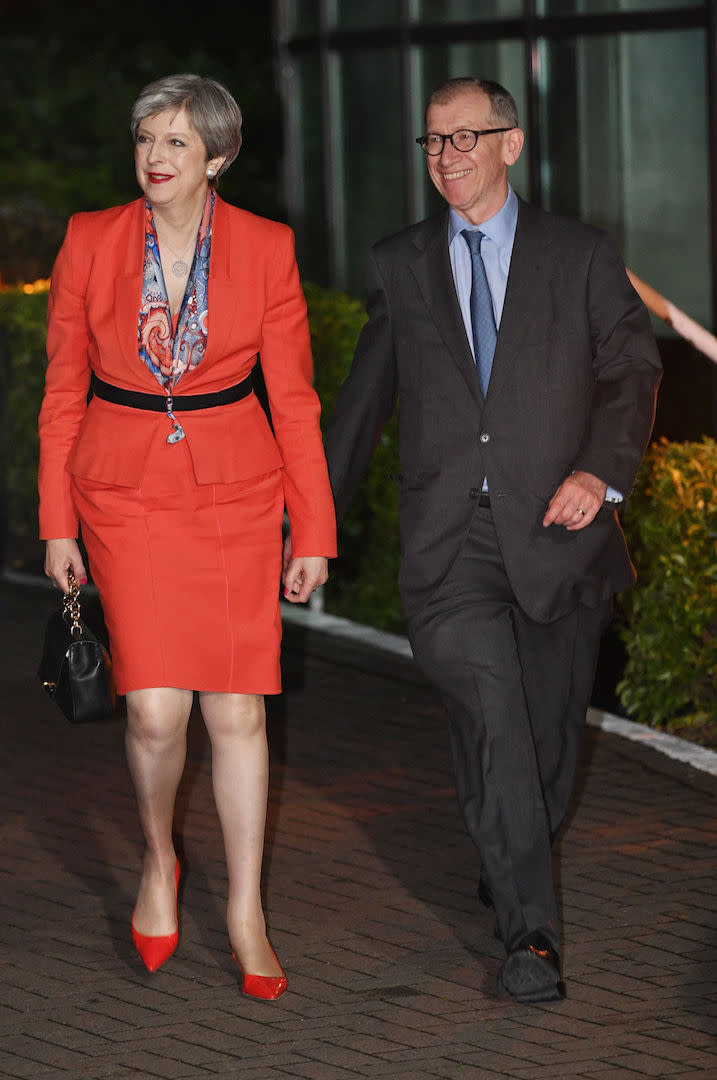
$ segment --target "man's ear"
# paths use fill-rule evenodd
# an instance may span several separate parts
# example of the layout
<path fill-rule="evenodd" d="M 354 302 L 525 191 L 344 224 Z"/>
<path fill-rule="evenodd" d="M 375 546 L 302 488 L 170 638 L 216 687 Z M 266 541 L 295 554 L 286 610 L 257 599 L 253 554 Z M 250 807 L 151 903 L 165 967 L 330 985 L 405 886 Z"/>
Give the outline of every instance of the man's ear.
<path fill-rule="evenodd" d="M 524 144 L 524 134 L 522 129 L 516 127 L 503 135 L 503 151 L 504 161 L 507 166 L 511 166 L 515 164 L 519 157 Z"/>

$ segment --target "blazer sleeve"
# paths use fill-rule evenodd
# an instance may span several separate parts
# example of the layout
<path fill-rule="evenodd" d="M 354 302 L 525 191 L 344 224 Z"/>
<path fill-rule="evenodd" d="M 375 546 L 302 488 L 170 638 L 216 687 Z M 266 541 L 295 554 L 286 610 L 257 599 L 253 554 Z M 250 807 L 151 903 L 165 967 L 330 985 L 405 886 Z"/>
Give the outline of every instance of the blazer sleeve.
<path fill-rule="evenodd" d="M 77 537 L 78 522 L 70 491 L 70 475 L 66 466 L 86 410 L 90 379 L 89 336 L 85 305 L 85 293 L 89 275 L 90 259 L 78 236 L 77 219 L 71 217 L 64 241 L 52 271 L 48 311 L 47 351 L 48 357 L 44 396 L 39 417 L 40 454 L 38 482 L 40 500 L 39 519 L 41 539 Z"/>
<path fill-rule="evenodd" d="M 333 503 L 319 425 L 320 401 L 313 387 L 313 366 L 306 304 L 295 259 L 293 233 L 285 227 L 277 231 L 277 243 L 273 258 L 268 261 L 266 306 L 263 319 L 260 357 L 270 408 L 274 434 L 281 453 L 284 467 L 284 494 L 290 524 L 294 556 L 336 556 L 336 527 Z"/>
<path fill-rule="evenodd" d="M 623 263 L 608 236 L 601 232 L 592 257 L 587 283 L 587 306 L 592 345 L 595 385 L 587 433 L 573 468 L 593 473 L 628 499 L 652 429 L 654 420 L 656 395 L 662 371 L 662 366 L 646 308 L 629 281 Z"/>
<path fill-rule="evenodd" d="M 351 369 L 341 389 L 325 433 L 325 447 L 338 521 L 342 521 L 350 502 L 365 475 L 382 430 L 394 412 L 397 396 L 397 376 L 392 324 L 388 294 L 375 252 L 371 250 L 366 265 L 366 296 L 368 319 L 359 336 Z"/>

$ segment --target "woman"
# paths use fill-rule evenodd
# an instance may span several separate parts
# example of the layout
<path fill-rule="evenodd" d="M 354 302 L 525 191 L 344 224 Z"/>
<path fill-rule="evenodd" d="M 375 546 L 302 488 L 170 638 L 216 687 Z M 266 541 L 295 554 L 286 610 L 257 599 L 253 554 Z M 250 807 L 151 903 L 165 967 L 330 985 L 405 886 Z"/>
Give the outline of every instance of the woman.
<path fill-rule="evenodd" d="M 227 919 L 231 950 L 242 972 L 244 993 L 270 999 L 284 992 L 287 980 L 267 939 L 259 887 L 269 778 L 263 694 L 279 692 L 279 584 L 282 574 L 282 518 L 287 506 L 293 550 L 283 571 L 284 594 L 293 602 L 305 601 L 327 577 L 327 558 L 336 554 L 333 504 L 320 437 L 305 305 L 288 228 L 227 205 L 216 194 L 216 181 L 236 157 L 241 144 L 241 112 L 224 86 L 188 73 L 162 79 L 144 88 L 131 111 L 136 173 L 144 197 L 123 207 L 72 217 L 51 278 L 46 389 L 40 417 L 40 527 L 46 546 L 45 573 L 66 592 L 69 568 L 82 584 L 88 576 L 76 541 L 78 518 L 109 631 L 117 688 L 127 701 L 126 747 L 146 848 L 131 932 L 147 968 L 153 972 L 173 954 L 178 942 L 177 893 L 180 870 L 173 843 L 172 824 L 176 791 L 184 768 L 187 724 L 195 689 L 211 742 L 214 793 L 224 837 L 229 883 Z M 251 372 L 260 353 L 274 432 L 251 388 Z M 94 395 L 86 405 L 91 375 Z"/>

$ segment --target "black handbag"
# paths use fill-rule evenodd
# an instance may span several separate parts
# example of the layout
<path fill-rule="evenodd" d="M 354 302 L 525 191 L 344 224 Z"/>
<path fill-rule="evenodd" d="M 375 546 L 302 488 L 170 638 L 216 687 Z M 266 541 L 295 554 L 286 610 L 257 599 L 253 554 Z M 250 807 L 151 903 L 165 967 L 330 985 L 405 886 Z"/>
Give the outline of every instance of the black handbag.
<path fill-rule="evenodd" d="M 42 655 L 38 675 L 45 690 L 71 723 L 95 722 L 107 719 L 113 715 L 115 704 L 115 693 L 110 656 L 98 638 L 80 618 L 80 590 L 72 572 L 68 570 L 69 593 L 64 596 L 61 610 L 54 612 L 47 621 Z"/>

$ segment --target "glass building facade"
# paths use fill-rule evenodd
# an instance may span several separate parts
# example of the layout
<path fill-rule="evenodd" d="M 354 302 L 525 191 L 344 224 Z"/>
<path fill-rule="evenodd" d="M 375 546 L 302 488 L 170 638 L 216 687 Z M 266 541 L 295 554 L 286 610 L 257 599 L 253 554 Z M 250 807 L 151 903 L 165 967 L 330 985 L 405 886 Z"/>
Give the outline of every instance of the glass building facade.
<path fill-rule="evenodd" d="M 413 140 L 423 132 L 423 108 L 428 93 L 445 78 L 466 74 L 498 80 L 515 95 L 526 136 L 524 152 L 510 174 L 514 188 L 529 201 L 605 228 L 613 235 L 629 268 L 700 323 L 713 331 L 717 325 L 717 0 L 285 0 L 280 0 L 275 10 L 285 119 L 284 201 L 295 229 L 302 276 L 361 296 L 363 259 L 371 242 L 431 213 L 441 205 L 427 178 L 424 156 Z M 709 362 L 675 339 L 666 323 L 656 325 L 668 369 L 679 364 L 683 384 L 693 370 L 702 388 L 697 430 L 712 431 L 714 381 Z M 683 438 L 696 435 L 687 423 Z M 676 389 L 691 398 L 688 385 Z"/>

